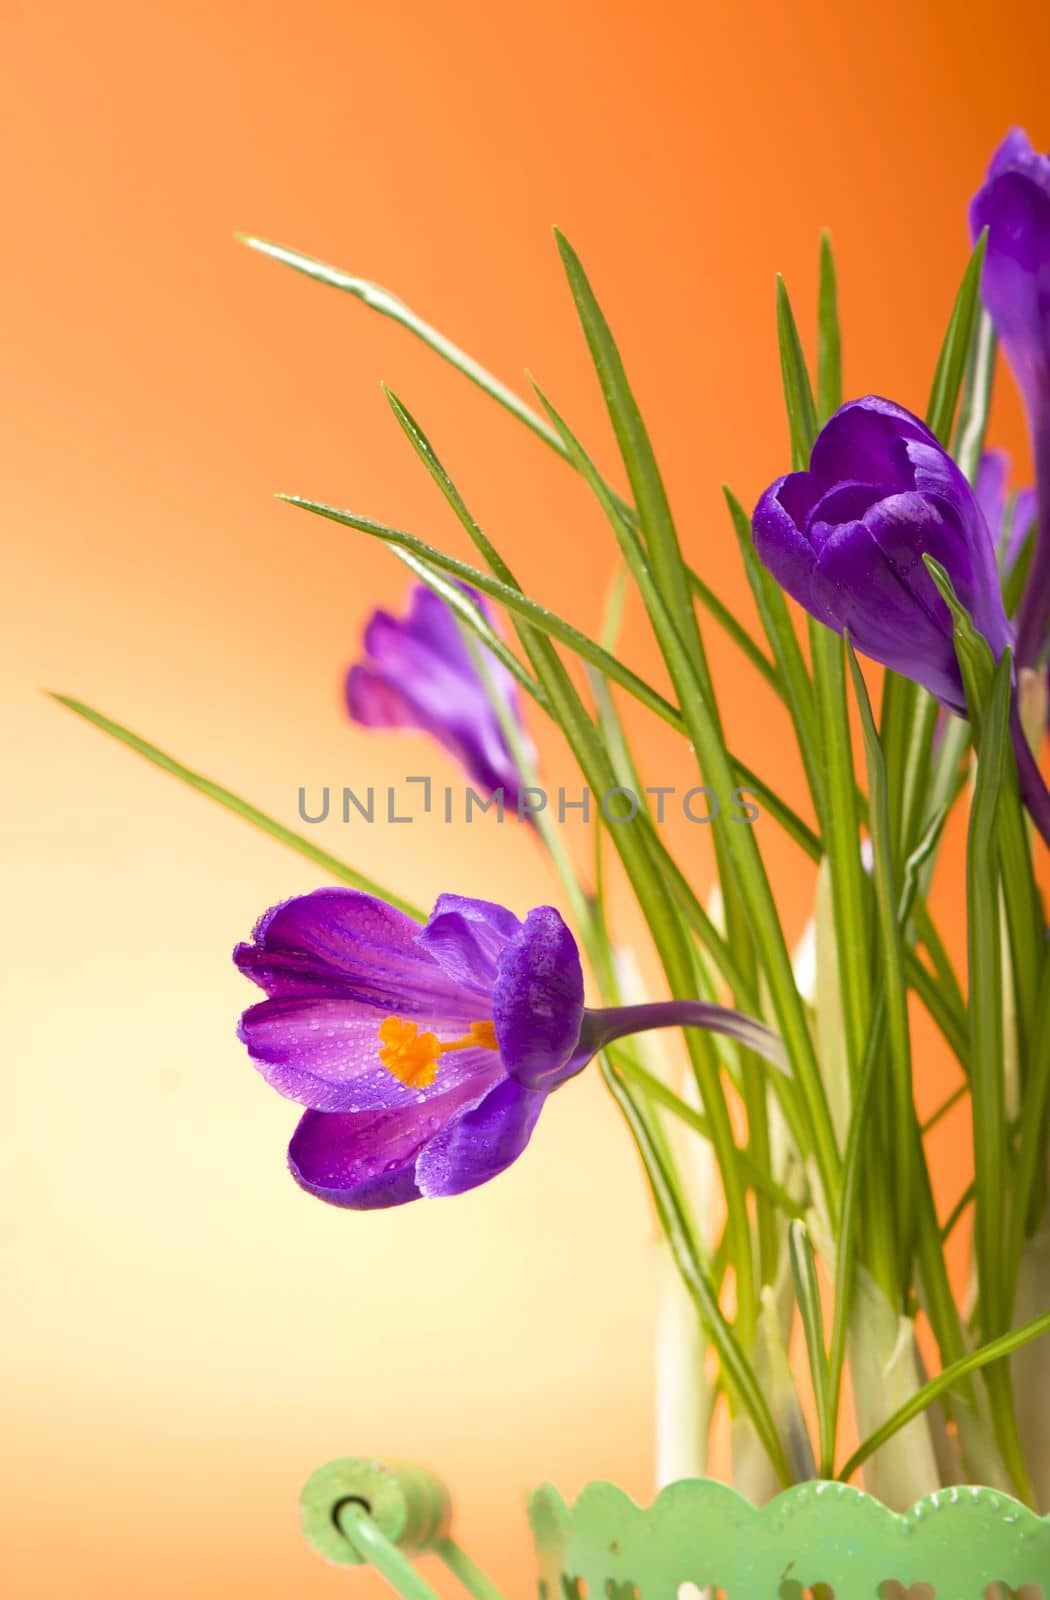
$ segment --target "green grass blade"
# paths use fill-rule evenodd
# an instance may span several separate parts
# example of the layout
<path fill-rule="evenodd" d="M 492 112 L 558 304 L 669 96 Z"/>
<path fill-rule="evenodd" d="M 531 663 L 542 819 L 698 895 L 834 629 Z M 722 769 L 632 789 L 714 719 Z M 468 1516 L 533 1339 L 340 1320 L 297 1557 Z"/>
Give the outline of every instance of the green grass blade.
<path fill-rule="evenodd" d="M 778 273 L 776 282 L 777 292 L 777 327 L 784 395 L 789 427 L 793 466 L 797 470 L 806 470 L 818 429 L 817 414 L 808 369 L 786 286 L 782 277 Z"/>
<path fill-rule="evenodd" d="M 526 596 L 517 588 L 445 553 L 410 534 L 343 510 L 296 496 L 280 495 L 287 503 L 410 552 L 429 566 L 446 572 L 480 590 L 536 629 L 566 645 L 584 660 L 591 663 L 678 731 L 682 731 L 681 715 L 675 707 L 617 658 L 562 618 Z"/>
<path fill-rule="evenodd" d="M 833 910 L 838 948 L 848 1060 L 854 1081 L 859 1072 L 871 1014 L 871 957 L 869 927 L 870 885 L 862 863 L 860 849 L 860 821 L 846 691 L 843 641 L 815 621 L 810 632 L 822 760 L 821 786 L 825 803 L 820 829 L 830 866 Z"/>
<path fill-rule="evenodd" d="M 822 1447 L 830 1432 L 832 1411 L 829 1384 L 829 1371 L 824 1339 L 823 1321 L 814 1252 L 807 1230 L 801 1221 L 793 1221 L 789 1227 L 788 1234 L 790 1262 L 799 1312 L 804 1332 L 809 1366 L 817 1414 L 818 1434 Z M 830 1466 L 821 1465 L 821 1476 L 830 1476 Z"/>
<path fill-rule="evenodd" d="M 332 876 L 336 881 L 383 899 L 417 921 L 424 922 L 427 914 L 357 870 L 331 855 L 222 786 L 194 771 L 128 729 L 78 700 L 49 690 L 50 697 L 137 753 L 151 763 L 277 840 Z"/>
<path fill-rule="evenodd" d="M 821 238 L 818 304 L 818 378 L 817 401 L 818 420 L 822 423 L 842 404 L 842 371 L 841 336 L 837 300 L 837 277 L 830 235 L 825 231 Z"/>
<path fill-rule="evenodd" d="M 1015 984 L 1018 1034 L 1022 1058 L 1027 1057 L 1032 1041 L 1040 985 L 1046 962 L 1045 918 L 1033 868 L 1027 827 L 1020 798 L 1015 762 L 1008 742 L 1000 796 L 997 844 L 1002 863 L 1002 890 L 1006 908 L 1012 970 Z M 956 596 L 949 576 L 941 565 L 928 556 L 923 558 L 939 591 L 952 613 L 954 643 L 966 694 L 974 740 L 979 752 L 982 747 L 985 707 L 991 694 L 994 665 L 991 650 Z"/>
<path fill-rule="evenodd" d="M 955 1229 L 976 1197 L 976 1183 L 972 1180 L 965 1188 L 946 1218 L 941 1229 L 941 1237 L 942 1245 L 947 1243 Z"/>
<path fill-rule="evenodd" d="M 972 338 L 954 444 L 954 454 L 959 467 L 970 482 L 974 483 L 983 450 L 990 408 L 996 361 L 996 336 L 991 319 L 984 307 L 979 305 L 976 327 Z"/>
<path fill-rule="evenodd" d="M 967 907 L 972 1109 L 975 1185 L 974 1235 L 978 1285 L 977 1317 L 986 1341 L 1005 1331 L 1009 1321 L 1008 1290 L 1003 1246 L 1006 1216 L 1004 1200 L 1011 1160 L 1007 1130 L 1003 1066 L 1005 1043 L 999 907 L 999 810 L 1009 750 L 1009 720 L 1012 662 L 1006 651 L 997 665 L 982 721 L 979 756 L 967 847 Z M 1009 1368 L 1000 1362 L 987 1375 L 996 1434 L 1003 1457 L 1023 1494 L 1027 1487 L 1026 1471 L 1017 1433 Z"/>
<path fill-rule="evenodd" d="M 1039 1192 L 1044 1179 L 1047 1144 L 1047 1125 L 1050 1112 L 1050 984 L 1044 982 L 1041 989 L 1032 1056 L 1026 1077 L 1021 1118 L 1021 1134 L 1014 1171 L 1004 1272 L 1008 1313 L 1012 1312 L 1016 1290 L 1018 1270 L 1026 1235 L 1037 1226 L 1039 1218 L 1032 1212 L 1032 1200 Z"/>
<path fill-rule="evenodd" d="M 967 846 L 967 917 L 974 1159 L 977 1194 L 975 1240 L 980 1296 L 981 1326 L 987 1338 L 1002 1333 L 1006 1319 L 1002 1269 L 1003 1197 L 1009 1162 L 1002 1067 L 1004 1046 L 1000 940 L 998 852 L 996 846 L 999 799 L 1003 781 L 1008 734 L 1010 658 L 1004 653 L 987 706 L 981 744 Z"/>
<path fill-rule="evenodd" d="M 908 1278 L 915 1215 L 912 1063 L 903 942 L 901 934 L 899 898 L 895 877 L 886 763 L 878 735 L 865 681 L 851 644 L 847 641 L 848 660 L 861 721 L 869 784 L 869 814 L 873 851 L 873 866 L 881 955 L 879 966 L 885 986 L 889 1048 L 893 1087 L 891 1099 L 894 1125 L 888 1139 L 894 1165 L 894 1213 L 898 1259 L 902 1282 Z"/>
<path fill-rule="evenodd" d="M 842 1203 L 836 1243 L 833 1314 L 828 1363 L 828 1405 L 820 1438 L 822 1475 L 830 1476 L 835 1447 L 846 1353 L 866 1142 L 870 1126 L 870 1112 L 885 1029 L 885 997 L 880 993 L 876 999 L 862 1067 L 851 1108 L 842 1168 Z"/>
<path fill-rule="evenodd" d="M 710 1121 L 703 1113 L 692 1106 L 640 1063 L 612 1049 L 608 1053 L 615 1071 L 709 1142 L 713 1142 L 713 1132 Z M 802 1205 L 774 1180 L 766 1168 L 751 1161 L 746 1152 L 740 1150 L 739 1159 L 748 1185 L 790 1218 L 801 1219 L 804 1213 Z"/>
<path fill-rule="evenodd" d="M 965 270 L 936 366 L 926 413 L 926 424 L 947 449 L 950 444 L 955 413 L 977 323 L 981 276 L 987 241 L 986 230 L 977 242 Z"/>
<path fill-rule="evenodd" d="M 255 251 L 292 268 L 313 280 L 348 293 L 371 309 L 403 326 L 492 398 L 560 454 L 559 445 L 543 421 L 524 401 L 483 366 L 411 309 L 396 295 L 374 282 L 355 276 L 289 248 L 249 235 L 238 235 L 242 242 Z"/>
<path fill-rule="evenodd" d="M 556 240 L 628 478 L 656 583 L 663 596 L 686 651 L 704 679 L 711 711 L 715 702 L 690 598 L 688 577 L 665 488 L 655 458 L 653 448 L 612 333 L 574 249 L 557 229 Z M 563 447 L 570 449 L 561 433 Z"/>

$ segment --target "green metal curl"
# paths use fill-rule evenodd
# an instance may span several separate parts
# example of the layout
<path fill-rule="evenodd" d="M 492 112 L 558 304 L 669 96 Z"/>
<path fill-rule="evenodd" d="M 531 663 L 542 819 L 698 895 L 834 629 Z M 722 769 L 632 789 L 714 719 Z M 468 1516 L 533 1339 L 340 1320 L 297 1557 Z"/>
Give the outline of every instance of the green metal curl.
<path fill-rule="evenodd" d="M 361 1555 L 343 1525 L 355 1505 L 384 1539 L 408 1557 L 433 1549 L 448 1535 L 451 1518 L 451 1505 L 447 1489 L 438 1478 L 416 1465 L 363 1458 L 340 1458 L 323 1465 L 309 1478 L 301 1494 L 300 1511 L 304 1535 L 317 1553 L 331 1563 L 356 1566 L 371 1558 Z"/>
<path fill-rule="evenodd" d="M 302 1491 L 300 1506 L 304 1536 L 318 1554 L 331 1563 L 350 1566 L 368 1564 L 377 1570 L 405 1600 L 439 1600 L 434 1591 L 416 1571 L 410 1557 L 430 1552 L 439 1558 L 475 1600 L 503 1600 L 502 1594 L 450 1536 L 451 1504 L 447 1488 L 437 1477 L 418 1466 L 360 1458 L 343 1458 L 328 1463 L 313 1474 Z"/>

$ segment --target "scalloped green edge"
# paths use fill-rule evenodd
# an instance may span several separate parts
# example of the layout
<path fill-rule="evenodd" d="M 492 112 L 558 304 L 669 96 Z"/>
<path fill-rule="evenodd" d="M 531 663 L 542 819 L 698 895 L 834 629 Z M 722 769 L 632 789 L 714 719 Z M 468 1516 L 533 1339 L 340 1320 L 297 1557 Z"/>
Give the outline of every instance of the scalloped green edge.
<path fill-rule="evenodd" d="M 983 1600 L 988 1583 L 1038 1584 L 1050 1600 L 1050 1522 L 1009 1497 L 988 1488 L 952 1487 L 930 1496 L 899 1515 L 860 1490 L 834 1481 L 796 1485 L 759 1510 L 726 1484 L 698 1479 L 669 1484 L 646 1509 L 609 1483 L 590 1483 L 570 1509 L 555 1487 L 544 1485 L 529 1497 L 529 1516 L 537 1552 L 542 1597 L 558 1600 L 584 1582 L 589 1600 L 604 1600 L 631 1585 L 642 1600 L 676 1600 L 682 1582 L 718 1587 L 731 1600 L 781 1600 L 821 1583 L 831 1586 L 837 1600 L 878 1600 L 881 1583 L 932 1585 L 939 1600 Z"/>

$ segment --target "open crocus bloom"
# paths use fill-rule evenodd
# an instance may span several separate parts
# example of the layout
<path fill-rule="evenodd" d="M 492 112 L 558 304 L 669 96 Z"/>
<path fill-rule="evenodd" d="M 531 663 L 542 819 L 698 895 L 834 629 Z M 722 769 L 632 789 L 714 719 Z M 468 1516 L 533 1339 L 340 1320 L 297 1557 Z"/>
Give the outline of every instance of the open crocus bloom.
<path fill-rule="evenodd" d="M 752 517 L 756 553 L 785 590 L 824 624 L 840 633 L 848 629 L 856 649 L 923 685 L 950 710 L 964 716 L 967 706 L 954 646 L 951 616 L 922 560 L 928 553 L 946 569 L 960 600 L 998 659 L 1013 637 L 1003 606 L 992 538 L 970 485 L 928 428 L 916 416 L 890 401 L 871 396 L 844 405 L 827 421 L 814 445 L 809 469 L 778 478 L 762 496 Z"/>
<path fill-rule="evenodd" d="M 364 633 L 364 659 L 350 666 L 346 681 L 346 701 L 352 720 L 369 727 L 410 727 L 430 734 L 463 765 L 472 779 L 487 793 L 502 789 L 507 807 L 516 809 L 521 781 L 498 718 L 449 604 L 423 584 L 412 587 L 407 617 L 400 619 L 381 609 L 373 614 Z M 516 687 L 510 673 L 492 652 L 479 645 L 492 689 L 519 725 L 521 716 Z M 465 585 L 460 585 L 492 623 L 492 615 L 481 597 Z"/>
<path fill-rule="evenodd" d="M 499 1174 L 524 1151 L 548 1094 L 583 1069 L 596 1052 L 615 1039 L 650 1027 L 695 1025 L 726 1034 L 784 1068 L 782 1044 L 769 1029 L 736 1011 L 689 1000 L 598 1010 L 585 1008 L 578 946 L 559 913 L 551 907 L 534 908 L 522 922 L 502 905 L 448 894 L 440 896 L 424 928 L 376 896 L 331 887 L 273 907 L 234 953 L 235 962 L 269 997 L 244 1013 L 238 1033 L 263 1077 L 279 1092 L 307 1107 L 289 1146 L 290 1171 L 303 1188 L 332 1204 L 361 1210 L 396 1205 L 421 1197 L 459 1194 Z"/>

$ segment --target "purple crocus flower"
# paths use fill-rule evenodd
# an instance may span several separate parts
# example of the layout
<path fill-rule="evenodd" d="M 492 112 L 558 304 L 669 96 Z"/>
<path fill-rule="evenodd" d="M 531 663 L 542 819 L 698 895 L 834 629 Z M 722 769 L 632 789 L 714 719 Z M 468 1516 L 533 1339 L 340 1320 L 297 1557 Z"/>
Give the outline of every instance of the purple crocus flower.
<path fill-rule="evenodd" d="M 1022 667 L 1037 664 L 1045 647 L 1050 619 L 1050 157 L 1035 152 L 1023 130 L 1013 128 L 994 154 L 985 183 L 971 203 L 971 225 L 975 237 L 987 228 L 988 236 L 981 294 L 1025 398 L 1037 470 L 1039 529 L 1028 580 L 1018 616 L 1017 660 Z"/>
<path fill-rule="evenodd" d="M 761 496 L 752 519 L 757 554 L 785 590 L 820 621 L 840 634 L 847 630 L 858 650 L 923 685 L 943 704 L 960 715 L 966 712 L 965 696 L 953 642 L 951 616 L 924 564 L 923 555 L 930 554 L 946 568 L 960 600 L 998 659 L 1013 637 L 1004 609 L 991 536 L 971 486 L 928 428 L 905 408 L 871 395 L 843 406 L 827 421 L 814 446 L 809 469 L 780 478 Z"/>
<path fill-rule="evenodd" d="M 999 450 L 989 450 L 982 454 L 974 484 L 976 496 L 1004 570 L 1009 572 L 1019 557 L 1036 516 L 1036 495 L 1034 489 L 1023 489 L 1014 495 L 1007 526 L 1007 484 L 1009 472 L 1009 462 L 1006 452 Z"/>
<path fill-rule="evenodd" d="M 423 584 L 411 589 L 408 614 L 402 621 L 382 609 L 373 613 L 364 633 L 365 660 L 351 665 L 346 678 L 346 701 L 352 719 L 368 727 L 411 727 L 429 733 L 464 766 L 472 779 L 488 793 L 502 788 L 507 806 L 518 807 L 520 779 L 497 716 L 463 638 L 450 605 Z M 492 688 L 520 725 L 521 717 L 516 686 L 510 673 L 491 652 L 481 646 Z M 482 598 L 465 585 L 461 586 L 491 622 L 492 617 Z"/>
<path fill-rule="evenodd" d="M 769 1029 L 736 1011 L 688 1000 L 596 1010 L 584 1007 L 582 968 L 573 935 L 555 909 L 539 906 L 522 921 L 497 903 L 442 894 L 424 928 L 377 897 L 344 888 L 327 888 L 285 902 L 264 914 L 250 941 L 236 948 L 233 960 L 268 996 L 243 1014 L 238 1033 L 263 1077 L 282 1094 L 307 1107 L 289 1147 L 289 1167 L 300 1186 L 331 1204 L 367 1210 L 464 1192 L 498 1175 L 524 1151 L 548 1094 L 583 1069 L 598 1050 L 623 1035 L 661 1026 L 698 1026 L 729 1035 L 784 1069 L 783 1045 Z"/>

